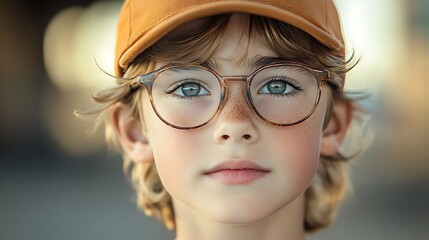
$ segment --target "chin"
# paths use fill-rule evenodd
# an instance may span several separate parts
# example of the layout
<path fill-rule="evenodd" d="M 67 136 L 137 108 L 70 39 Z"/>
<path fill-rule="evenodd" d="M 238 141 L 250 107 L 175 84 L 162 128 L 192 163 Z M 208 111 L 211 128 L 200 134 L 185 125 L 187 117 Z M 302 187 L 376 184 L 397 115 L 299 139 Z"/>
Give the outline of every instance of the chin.
<path fill-rule="evenodd" d="M 284 200 L 283 202 L 277 202 L 261 201 L 257 203 L 251 203 L 243 201 L 236 205 L 230 205 L 227 207 L 224 205 L 212 210 L 210 216 L 216 221 L 223 224 L 228 224 L 235 225 L 233 224 L 242 225 L 253 224 L 258 223 L 267 219 L 275 215 L 280 212 L 289 208 L 291 201 Z"/>
<path fill-rule="evenodd" d="M 269 217 L 273 213 L 269 214 L 259 214 L 251 213 L 247 212 L 249 213 L 241 213 L 233 215 L 232 214 L 221 216 L 216 216 L 212 218 L 219 223 L 223 224 L 232 225 L 246 225 L 255 224 L 260 222 Z"/>

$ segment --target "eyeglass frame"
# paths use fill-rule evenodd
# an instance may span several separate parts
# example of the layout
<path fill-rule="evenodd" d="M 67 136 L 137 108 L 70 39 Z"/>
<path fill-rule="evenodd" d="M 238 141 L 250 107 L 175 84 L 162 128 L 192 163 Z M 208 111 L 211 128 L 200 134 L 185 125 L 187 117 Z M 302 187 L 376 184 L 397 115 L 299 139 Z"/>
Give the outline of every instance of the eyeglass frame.
<path fill-rule="evenodd" d="M 167 125 L 177 129 L 188 130 L 199 128 L 209 123 L 218 113 L 224 106 L 226 102 L 225 99 L 225 94 L 227 90 L 227 86 L 226 81 L 246 81 L 246 87 L 245 91 L 246 101 L 256 115 L 265 122 L 277 126 L 292 126 L 303 122 L 309 118 L 314 112 L 320 102 L 322 86 L 331 79 L 332 73 L 326 69 L 315 69 L 304 65 L 293 63 L 279 63 L 275 64 L 269 64 L 255 70 L 249 75 L 236 75 L 222 76 L 213 69 L 200 65 L 167 65 L 161 68 L 145 74 L 140 75 L 134 78 L 135 80 L 130 83 L 131 90 L 135 90 L 141 86 L 144 85 L 148 93 L 152 108 L 158 117 Z M 217 79 L 221 88 L 221 95 L 219 105 L 216 111 L 206 122 L 192 127 L 181 127 L 170 123 L 163 118 L 156 108 L 153 101 L 152 90 L 153 83 L 159 74 L 165 71 L 175 68 L 190 68 L 193 67 L 206 70 L 213 74 Z M 250 86 L 254 76 L 265 69 L 279 66 L 288 66 L 299 67 L 305 69 L 311 73 L 317 82 L 317 98 L 310 112 L 304 117 L 298 121 L 292 123 L 282 124 L 273 122 L 267 119 L 259 113 L 254 104 L 250 91 Z"/>

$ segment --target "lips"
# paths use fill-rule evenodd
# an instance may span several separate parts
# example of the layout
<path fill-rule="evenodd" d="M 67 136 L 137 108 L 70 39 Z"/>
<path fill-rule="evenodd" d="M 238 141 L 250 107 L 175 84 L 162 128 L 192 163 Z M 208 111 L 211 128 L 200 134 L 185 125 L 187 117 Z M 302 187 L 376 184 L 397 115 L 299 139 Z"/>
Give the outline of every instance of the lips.
<path fill-rule="evenodd" d="M 221 183 L 229 185 L 240 184 L 248 184 L 252 182 L 269 174 L 270 170 L 262 167 L 259 165 L 251 161 L 244 160 L 242 161 L 226 161 L 219 164 L 215 166 L 209 170 L 203 173 L 204 175 L 213 179 Z"/>

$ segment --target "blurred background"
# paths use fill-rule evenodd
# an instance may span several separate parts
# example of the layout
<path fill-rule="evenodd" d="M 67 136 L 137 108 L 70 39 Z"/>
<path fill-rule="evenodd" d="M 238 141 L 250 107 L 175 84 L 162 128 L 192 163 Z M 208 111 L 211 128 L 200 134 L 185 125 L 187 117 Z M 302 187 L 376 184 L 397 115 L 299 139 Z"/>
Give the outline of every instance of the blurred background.
<path fill-rule="evenodd" d="M 101 129 L 90 136 L 91 122 L 76 119 L 71 112 L 76 109 L 87 109 L 91 107 L 90 94 L 113 84 L 95 65 L 94 58 L 102 68 L 112 73 L 113 52 L 116 20 L 122 1 L 69 0 L 41 0 L 37 1 L 1 0 L 0 7 L 0 240 L 106 239 L 174 239 L 174 234 L 165 230 L 155 221 L 147 218 L 136 209 L 134 193 L 122 171 L 121 157 L 106 148 Z M 349 75 L 346 89 L 351 90 L 365 90 L 372 96 L 361 103 L 371 112 L 370 127 L 374 134 L 373 143 L 365 154 L 354 162 L 351 171 L 353 190 L 342 206 L 338 219 L 330 229 L 309 237 L 309 239 L 390 239 L 429 239 L 429 124 L 429 0 L 336 0 L 341 15 L 349 53 L 354 49 L 362 61 Z"/>

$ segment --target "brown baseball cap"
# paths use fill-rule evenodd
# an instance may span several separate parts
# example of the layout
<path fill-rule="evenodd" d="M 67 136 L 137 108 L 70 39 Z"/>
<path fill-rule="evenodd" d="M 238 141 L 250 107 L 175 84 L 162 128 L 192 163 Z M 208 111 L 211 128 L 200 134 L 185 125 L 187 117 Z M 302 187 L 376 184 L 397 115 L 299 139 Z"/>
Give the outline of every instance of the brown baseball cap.
<path fill-rule="evenodd" d="M 288 23 L 308 33 L 325 45 L 332 49 L 340 52 L 344 52 L 344 41 L 342 35 L 340 19 L 335 5 L 333 0 L 126 0 L 121 10 L 118 22 L 115 63 L 115 71 L 117 75 L 122 76 L 128 65 L 142 52 L 171 31 L 182 24 L 195 19 L 215 15 L 238 12 L 258 15 L 275 19 Z"/>

